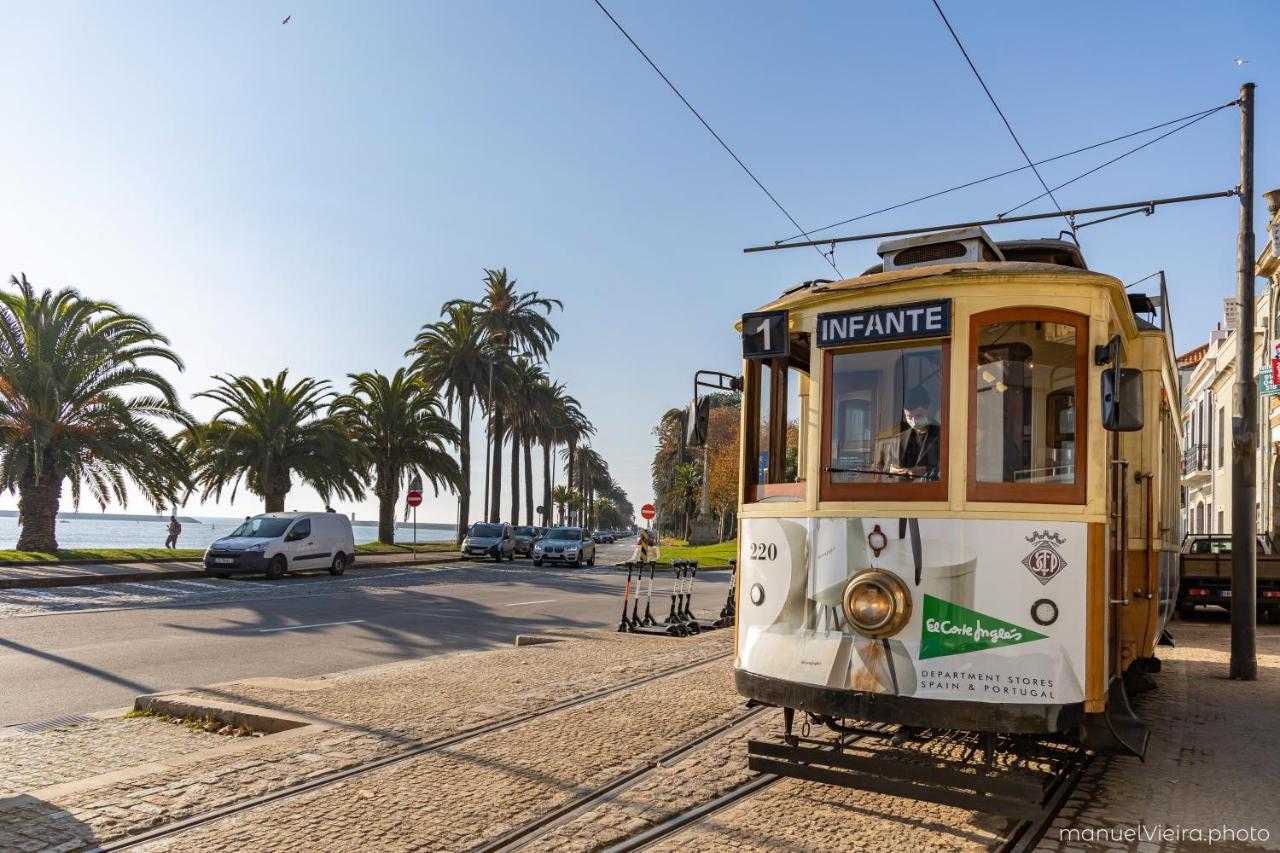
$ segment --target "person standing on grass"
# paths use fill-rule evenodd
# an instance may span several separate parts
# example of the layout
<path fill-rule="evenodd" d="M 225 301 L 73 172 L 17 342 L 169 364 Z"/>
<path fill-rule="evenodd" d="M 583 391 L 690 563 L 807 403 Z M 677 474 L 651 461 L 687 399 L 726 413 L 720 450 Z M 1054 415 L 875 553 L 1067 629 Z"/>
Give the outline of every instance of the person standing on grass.
<path fill-rule="evenodd" d="M 168 534 L 165 543 L 165 548 L 170 549 L 176 549 L 178 538 L 182 530 L 180 522 L 176 519 L 176 515 L 172 515 L 166 529 Z"/>

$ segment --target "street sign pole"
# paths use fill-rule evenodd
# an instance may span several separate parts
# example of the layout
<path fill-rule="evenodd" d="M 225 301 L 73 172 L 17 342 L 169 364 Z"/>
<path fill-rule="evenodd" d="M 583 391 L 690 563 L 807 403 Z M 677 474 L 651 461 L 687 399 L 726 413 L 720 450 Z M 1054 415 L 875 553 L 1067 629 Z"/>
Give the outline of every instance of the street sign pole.
<path fill-rule="evenodd" d="M 1230 679 L 1253 681 L 1257 679 L 1256 640 L 1256 550 L 1255 539 L 1256 517 L 1256 484 L 1255 473 L 1258 424 L 1257 411 L 1258 389 L 1253 368 L 1255 319 L 1255 250 L 1253 226 L 1254 83 L 1242 85 L 1239 103 L 1241 112 L 1240 201 L 1237 271 L 1237 295 L 1240 305 L 1240 320 L 1237 332 L 1237 359 L 1232 451 L 1232 574 Z"/>
<path fill-rule="evenodd" d="M 416 514 L 417 508 L 422 501 L 421 484 L 421 479 L 416 477 L 411 483 L 406 495 L 406 504 L 413 509 L 412 532 L 412 554 L 416 556 L 417 539 L 416 518 Z"/>

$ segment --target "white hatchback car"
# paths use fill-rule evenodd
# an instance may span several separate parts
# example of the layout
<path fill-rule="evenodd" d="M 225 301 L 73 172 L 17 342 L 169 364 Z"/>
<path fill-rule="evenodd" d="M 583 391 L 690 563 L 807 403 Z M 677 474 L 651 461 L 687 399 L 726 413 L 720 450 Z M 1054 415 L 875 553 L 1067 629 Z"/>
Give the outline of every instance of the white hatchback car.
<path fill-rule="evenodd" d="M 288 571 L 327 568 L 331 575 L 341 575 L 354 559 L 355 550 L 353 529 L 349 517 L 331 512 L 282 512 L 259 515 L 248 519 L 229 535 L 213 542 L 204 555 L 205 574 L 224 578 L 234 573 L 263 573 L 270 579 L 278 579 Z"/>

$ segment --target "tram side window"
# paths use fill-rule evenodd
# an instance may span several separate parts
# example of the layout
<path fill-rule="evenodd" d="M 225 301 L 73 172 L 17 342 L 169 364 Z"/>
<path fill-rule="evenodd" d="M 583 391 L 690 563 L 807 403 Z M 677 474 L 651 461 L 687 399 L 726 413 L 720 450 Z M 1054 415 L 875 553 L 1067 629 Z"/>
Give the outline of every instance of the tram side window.
<path fill-rule="evenodd" d="M 1086 422 L 1083 418 L 1085 373 L 1083 360 L 1086 338 L 1084 317 L 1046 309 L 1008 309 L 975 316 L 972 336 L 974 350 L 970 482 L 970 499 L 1048 502 L 1082 502 Z"/>
<path fill-rule="evenodd" d="M 945 496 L 946 438 L 945 353 L 941 343 L 923 345 L 862 348 L 830 354 L 828 362 L 823 491 L 824 499 L 937 499 Z"/>
<path fill-rule="evenodd" d="M 809 374 L 807 368 L 808 336 L 797 334 L 793 336 L 793 357 L 753 362 L 748 365 L 746 395 L 748 431 L 746 453 L 747 463 L 743 479 L 745 502 L 797 501 L 804 499 L 807 464 L 806 435 L 810 388 Z"/>

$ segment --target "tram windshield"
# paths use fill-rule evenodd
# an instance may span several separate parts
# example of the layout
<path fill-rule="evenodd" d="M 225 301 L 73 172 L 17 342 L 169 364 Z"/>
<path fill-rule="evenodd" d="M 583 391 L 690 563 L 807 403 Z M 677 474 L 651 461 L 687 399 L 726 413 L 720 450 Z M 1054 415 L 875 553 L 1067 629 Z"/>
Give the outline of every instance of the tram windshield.
<path fill-rule="evenodd" d="M 944 394 L 944 349 L 940 343 L 865 349 L 835 353 L 829 359 L 830 392 L 827 472 L 834 497 L 861 497 L 855 494 L 840 494 L 840 486 L 891 484 L 904 487 L 900 498 L 933 497 L 945 475 L 946 409 Z M 934 489 L 912 489 L 935 483 Z"/>
<path fill-rule="evenodd" d="M 1012 487 L 1058 485 L 1069 487 L 1077 485 L 1077 426 L 1084 370 L 1079 366 L 1085 337 L 1082 320 L 1056 312 L 1044 312 L 1044 319 L 1025 318 L 1027 310 L 997 311 L 977 319 L 973 393 L 973 484 L 981 491 L 984 484 L 1005 484 Z M 1024 499 L 1005 488 L 992 489 L 975 497 Z"/>

